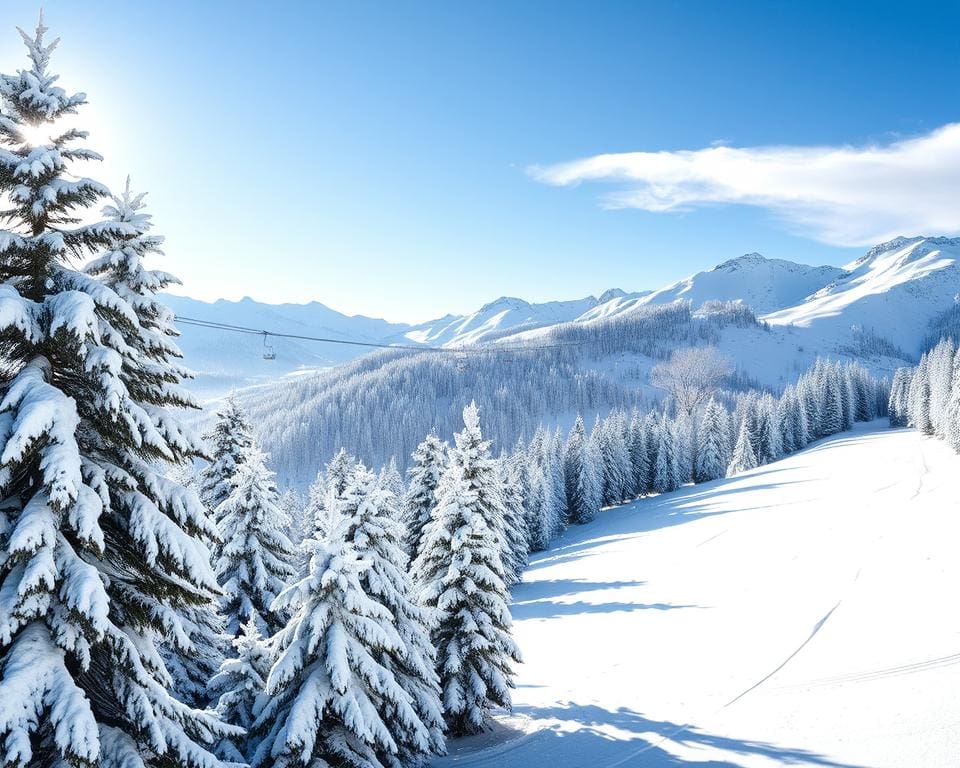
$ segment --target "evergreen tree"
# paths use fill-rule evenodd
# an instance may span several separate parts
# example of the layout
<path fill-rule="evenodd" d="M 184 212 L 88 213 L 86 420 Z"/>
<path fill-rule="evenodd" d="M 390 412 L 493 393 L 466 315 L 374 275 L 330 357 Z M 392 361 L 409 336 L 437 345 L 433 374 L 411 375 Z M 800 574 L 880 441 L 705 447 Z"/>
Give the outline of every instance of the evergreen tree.
<path fill-rule="evenodd" d="M 209 510 L 214 510 L 224 501 L 233 489 L 232 484 L 236 477 L 245 452 L 253 443 L 250 427 L 246 415 L 234 397 L 230 395 L 226 399 L 223 407 L 219 410 L 213 427 L 205 437 L 212 460 L 201 472 L 200 495 Z"/>
<path fill-rule="evenodd" d="M 48 126 L 86 103 L 83 94 L 67 95 L 47 68 L 57 41 L 46 43 L 42 18 L 34 34 L 21 33 L 29 51 L 30 67 L 0 78 L 0 93 L 6 106 L 0 120 L 0 192 L 6 196 L 8 229 L 0 234 L 0 333 L 4 341 L 4 368 L 0 382 L 0 635 L 0 763 L 8 767 L 79 765 L 213 768 L 220 763 L 206 745 L 233 732 L 212 715 L 188 708 L 168 692 L 173 682 L 155 646 L 166 643 L 181 655 L 192 652 L 186 608 L 210 605 L 219 592 L 204 541 L 215 539 L 216 531 L 196 495 L 161 474 L 163 464 L 182 464 L 203 454 L 198 440 L 179 423 L 169 408 L 193 403 L 180 388 L 171 314 L 157 302 L 154 325 L 141 326 L 140 308 L 135 308 L 109 284 L 71 268 L 70 260 L 139 236 L 137 225 L 119 221 L 80 223 L 108 192 L 100 183 L 70 173 L 75 161 L 100 159 L 94 152 L 73 146 L 87 134 L 73 128 L 37 145 L 27 141 L 22 131 Z"/>
<path fill-rule="evenodd" d="M 570 523 L 582 524 L 593 520 L 601 505 L 600 490 L 600 480 L 598 474 L 598 461 L 603 461 L 597 455 L 597 446 L 587 438 L 582 418 L 578 416 L 568 438 L 565 454 L 565 476 L 567 492 L 567 505 Z"/>
<path fill-rule="evenodd" d="M 274 614 L 290 613 L 291 621 L 274 638 L 278 656 L 267 678 L 264 695 L 256 701 L 252 731 L 257 743 L 250 762 L 255 768 L 315 768 L 321 766 L 354 766 L 366 768 L 385 768 L 380 756 L 397 754 L 400 749 L 381 713 L 402 710 L 406 721 L 416 717 L 408 695 L 399 685 L 393 673 L 379 661 L 387 654 L 403 654 L 404 644 L 386 607 L 365 593 L 361 580 L 369 565 L 359 559 L 346 537 L 352 521 L 343 514 L 342 503 L 331 484 L 324 506 L 326 518 L 320 525 L 327 532 L 324 541 L 306 540 L 312 556 L 307 577 L 284 590 L 270 606 Z"/>
<path fill-rule="evenodd" d="M 279 506 L 278 494 L 274 485 L 274 473 L 267 468 L 264 454 L 254 446 L 249 446 L 244 453 L 232 485 L 233 490 L 215 511 L 216 518 L 222 542 L 216 564 L 216 572 L 225 593 L 224 608 L 227 632 L 234 637 L 245 623 L 253 619 L 262 635 L 271 636 L 282 627 L 285 617 L 272 612 L 270 605 L 296 571 L 293 565 L 294 547 L 285 534 L 290 522 Z"/>
<path fill-rule="evenodd" d="M 504 496 L 504 526 L 506 541 L 506 547 L 504 561 L 504 570 L 508 587 L 518 583 L 522 580 L 522 574 L 527 565 L 530 548 L 524 504 L 524 479 L 525 463 L 522 456 L 503 454 L 500 459 L 499 466 Z"/>
<path fill-rule="evenodd" d="M 675 447 L 672 433 L 667 421 L 664 417 L 657 424 L 655 436 L 656 442 L 656 452 L 653 467 L 652 488 L 655 493 L 665 493 L 674 490 L 676 486 L 675 463 L 673 452 Z"/>
<path fill-rule="evenodd" d="M 724 477 L 730 461 L 728 436 L 729 428 L 726 422 L 726 413 L 721 406 L 711 399 L 705 409 L 699 425 L 697 458 L 693 481 L 699 483 Z"/>
<path fill-rule="evenodd" d="M 406 490 L 402 477 L 398 469 L 395 458 L 391 457 L 388 463 L 380 472 L 379 481 L 381 487 L 390 492 L 398 501 L 404 498 Z"/>
<path fill-rule="evenodd" d="M 746 420 L 741 421 L 736 444 L 734 448 L 732 459 L 727 469 L 727 477 L 731 476 L 756 468 L 758 465 L 757 459 L 750 442 L 748 426 Z"/>
<path fill-rule="evenodd" d="M 756 419 L 756 457 L 758 464 L 766 464 L 777 460 L 781 455 L 780 429 L 777 417 L 777 405 L 772 396 L 767 394 L 756 400 L 756 408 L 754 412 Z"/>
<path fill-rule="evenodd" d="M 413 565 L 422 604 L 435 611 L 438 619 L 433 634 L 446 720 L 451 735 L 478 733 L 484 726 L 491 706 L 510 707 L 511 661 L 520 662 L 520 653 L 512 638 L 502 558 L 503 534 L 503 509 L 502 494 L 487 442 L 482 438 L 476 406 L 472 404 L 464 410 L 464 430 L 456 435 L 447 471 L 443 475 L 438 495 L 438 504 L 424 539 L 422 551 Z"/>
<path fill-rule="evenodd" d="M 403 531 L 397 497 L 360 464 L 351 473 L 344 494 L 344 515 L 347 521 L 344 537 L 355 553 L 368 566 L 360 573 L 360 585 L 365 595 L 375 600 L 389 611 L 401 643 L 399 648 L 371 649 L 371 656 L 391 674 L 407 699 L 398 702 L 392 695 L 380 698 L 378 713 L 390 732 L 396 751 L 380 748 L 378 757 L 385 766 L 397 762 L 403 766 L 420 764 L 424 758 L 444 751 L 443 720 L 438 679 L 434 668 L 435 658 L 429 635 L 430 613 L 413 601 L 411 579 L 407 572 L 407 558 L 402 546 Z"/>
<path fill-rule="evenodd" d="M 403 501 L 405 533 L 404 548 L 411 563 L 418 554 L 424 529 L 436 504 L 436 490 L 445 467 L 447 447 L 446 443 L 440 441 L 436 434 L 431 431 L 412 454 L 412 464 L 408 470 L 408 485 Z"/>
<path fill-rule="evenodd" d="M 910 382 L 909 403 L 908 408 L 910 425 L 924 434 L 933 434 L 933 426 L 930 416 L 930 398 L 929 361 L 928 354 L 923 354 Z"/>
<path fill-rule="evenodd" d="M 326 506 L 327 500 L 332 496 L 333 500 L 342 501 L 351 474 L 356 466 L 356 461 L 354 457 L 341 448 L 319 474 L 309 490 L 308 509 L 308 515 L 312 517 L 314 529 L 313 538 L 322 539 L 328 534 L 324 528 L 329 515 L 329 511 Z"/>
<path fill-rule="evenodd" d="M 209 686 L 217 701 L 216 709 L 221 718 L 226 722 L 244 729 L 247 733 L 242 736 L 223 740 L 216 749 L 225 759 L 243 763 L 252 757 L 256 741 L 248 733 L 255 720 L 253 713 L 258 696 L 263 692 L 272 663 L 272 654 L 266 642 L 262 639 L 255 621 L 250 620 L 242 625 L 241 632 L 232 640 L 234 651 L 233 657 L 224 660 L 217 675 L 209 680 Z"/>
<path fill-rule="evenodd" d="M 896 369 L 891 385 L 888 408 L 890 427 L 903 427 L 908 425 L 908 409 L 911 373 L 909 368 L 901 367 Z"/>
<path fill-rule="evenodd" d="M 646 443 L 646 431 L 644 421 L 637 410 L 634 410 L 630 423 L 628 438 L 628 452 L 631 469 L 631 480 L 629 491 L 630 498 L 637 498 L 644 494 L 649 486 L 649 478 L 650 468 L 648 462 L 648 453 Z"/>
<path fill-rule="evenodd" d="M 599 426 L 599 443 L 601 451 L 603 479 L 603 505 L 608 506 L 618 504 L 626 499 L 631 472 L 626 440 L 626 430 L 623 415 L 619 412 L 612 412 Z"/>

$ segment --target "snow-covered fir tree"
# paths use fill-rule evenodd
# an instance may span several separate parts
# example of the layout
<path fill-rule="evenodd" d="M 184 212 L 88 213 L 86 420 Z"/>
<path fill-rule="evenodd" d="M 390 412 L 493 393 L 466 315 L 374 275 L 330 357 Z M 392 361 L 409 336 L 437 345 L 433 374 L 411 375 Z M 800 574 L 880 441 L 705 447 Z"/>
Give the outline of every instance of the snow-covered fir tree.
<path fill-rule="evenodd" d="M 908 411 L 909 403 L 910 382 L 912 373 L 911 369 L 904 367 L 896 368 L 890 389 L 888 408 L 889 422 L 892 427 L 900 427 L 907 426 L 909 417 Z"/>
<path fill-rule="evenodd" d="M 378 479 L 381 486 L 392 494 L 398 501 L 404 498 L 406 490 L 402 477 L 398 469 L 395 458 L 391 457 L 388 463 L 381 471 Z"/>
<path fill-rule="evenodd" d="M 402 654 L 405 648 L 389 609 L 365 592 L 361 580 L 370 563 L 361 560 L 347 539 L 352 520 L 342 513 L 342 502 L 331 487 L 324 507 L 327 518 L 321 525 L 326 532 L 324 540 L 307 539 L 311 555 L 308 576 L 284 590 L 270 607 L 275 614 L 291 614 L 290 623 L 273 638 L 279 656 L 268 674 L 264 695 L 256 702 L 252 732 L 257 743 L 249 763 L 256 768 L 319 768 L 323 766 L 353 766 L 365 768 L 389 768 L 381 760 L 382 755 L 397 755 L 399 748 L 383 713 L 403 709 L 407 720 L 417 717 L 407 693 L 400 687 L 393 673 L 380 662 L 386 654 Z"/>
<path fill-rule="evenodd" d="M 500 473 L 504 502 L 504 533 L 506 541 L 504 557 L 504 572 L 507 585 L 511 586 L 520 582 L 527 563 L 530 549 L 524 503 L 525 474 L 525 457 L 521 454 L 509 455 L 505 453 L 501 455 L 498 469 Z"/>
<path fill-rule="evenodd" d="M 243 453 L 230 494 L 214 511 L 221 539 L 215 570 L 225 594 L 223 609 L 228 633 L 235 637 L 244 623 L 253 619 L 262 635 L 269 637 L 282 627 L 286 617 L 273 612 L 270 605 L 296 571 L 293 563 L 294 547 L 284 532 L 289 528 L 290 521 L 280 508 L 278 493 L 274 484 L 274 473 L 266 467 L 265 454 L 252 444 Z"/>
<path fill-rule="evenodd" d="M 637 498 L 646 493 L 649 487 L 649 474 L 648 453 L 646 443 L 646 430 L 644 421 L 639 411 L 635 409 L 631 418 L 628 435 L 628 451 L 631 469 L 630 498 Z"/>
<path fill-rule="evenodd" d="M 652 483 L 652 490 L 657 493 L 665 493 L 676 489 L 675 462 L 673 454 L 675 447 L 672 431 L 667 420 L 663 418 L 657 422 L 655 434 L 655 459 L 653 464 Z"/>
<path fill-rule="evenodd" d="M 232 394 L 226 398 L 222 408 L 218 411 L 213 427 L 205 436 L 211 461 L 202 471 L 200 477 L 200 496 L 210 510 L 216 509 L 229 495 L 245 452 L 253 443 L 251 428 L 246 415 Z"/>
<path fill-rule="evenodd" d="M 581 524 L 589 522 L 594 518 L 602 503 L 599 472 L 600 468 L 598 461 L 602 463 L 602 458 L 597 456 L 595 451 L 585 432 L 583 419 L 578 415 L 567 441 L 565 453 L 565 478 L 569 521 L 574 524 Z"/>
<path fill-rule="evenodd" d="M 729 427 L 725 410 L 712 398 L 706 406 L 699 424 L 694 482 L 704 482 L 724 477 L 730 461 L 729 436 Z"/>
<path fill-rule="evenodd" d="M 442 478 L 438 494 L 438 503 L 423 541 L 422 551 L 412 566 L 423 604 L 436 612 L 436 623 L 432 636 L 437 652 L 437 668 L 441 683 L 444 711 L 449 733 L 457 736 L 481 731 L 493 706 L 511 706 L 512 663 L 520 661 L 520 652 L 512 637 L 503 564 L 503 499 L 494 461 L 489 456 L 489 444 L 483 440 L 476 406 L 472 404 L 464 410 L 464 429 L 456 434 L 447 469 Z"/>
<path fill-rule="evenodd" d="M 404 548 L 410 561 L 414 560 L 419 552 L 420 544 L 424 529 L 436 504 L 436 490 L 446 465 L 447 445 L 438 438 L 435 432 L 431 432 L 418 446 L 411 456 L 412 462 L 407 471 L 408 479 L 407 489 L 403 499 L 403 520 L 405 529 Z"/>
<path fill-rule="evenodd" d="M 342 501 L 345 490 L 357 462 L 355 458 L 342 447 L 325 466 L 309 489 L 308 510 L 308 516 L 313 517 L 313 538 L 322 539 L 327 535 L 324 526 L 329 516 L 329 511 L 326 507 L 327 500 L 331 498 Z"/>
<path fill-rule="evenodd" d="M 402 643 L 398 649 L 371 650 L 373 658 L 392 674 L 406 698 L 400 701 L 391 696 L 382 697 L 378 702 L 382 709 L 379 714 L 390 731 L 396 750 L 380 749 L 379 758 L 384 765 L 408 766 L 421 764 L 426 757 L 444 752 L 443 720 L 439 684 L 435 669 L 435 653 L 429 635 L 433 615 L 414 601 L 412 582 L 407 570 L 407 558 L 402 546 L 403 533 L 397 496 L 360 464 L 351 473 L 344 494 L 343 514 L 348 522 L 344 535 L 356 554 L 366 565 L 359 578 L 363 592 L 389 610 L 392 624 Z"/>
<path fill-rule="evenodd" d="M 209 687 L 216 701 L 216 710 L 224 721 L 244 729 L 245 734 L 224 740 L 217 746 L 217 752 L 228 760 L 244 763 L 252 758 L 256 741 L 249 732 L 255 720 L 254 709 L 258 698 L 265 689 L 266 680 L 273 662 L 272 652 L 261 635 L 256 622 L 251 619 L 242 625 L 240 633 L 232 640 L 234 654 L 223 662 L 216 676 L 208 681 Z"/>
<path fill-rule="evenodd" d="M 143 272 L 111 287 L 115 272 L 101 280 L 72 268 L 71 262 L 143 235 L 135 222 L 113 220 L 90 222 L 90 209 L 108 194 L 104 185 L 70 172 L 75 161 L 100 159 L 94 152 L 74 146 L 87 135 L 78 129 L 58 130 L 54 123 L 86 103 L 85 95 L 65 93 L 48 67 L 57 41 L 47 43 L 42 17 L 34 33 L 22 33 L 30 64 L 15 75 L 0 75 L 0 192 L 5 196 L 7 229 L 0 234 L 0 331 L 4 338 L 5 367 L 0 388 L 0 763 L 6 766 L 184 766 L 212 768 L 220 763 L 207 746 L 232 732 L 213 715 L 188 708 L 169 692 L 173 681 L 156 646 L 166 643 L 181 655 L 194 651 L 187 626 L 187 609 L 212 604 L 219 591 L 204 542 L 217 534 L 196 494 L 164 476 L 163 464 L 182 464 L 202 454 L 200 440 L 180 424 L 171 408 L 193 402 L 181 388 L 171 313 L 149 299 L 153 287 L 140 284 L 142 302 L 131 294 Z M 31 144 L 23 132 L 47 129 L 50 140 Z"/>
<path fill-rule="evenodd" d="M 726 472 L 727 476 L 732 476 L 745 471 L 756 468 L 759 465 L 750 440 L 748 422 L 744 419 L 740 423 L 737 439 L 731 460 Z"/>

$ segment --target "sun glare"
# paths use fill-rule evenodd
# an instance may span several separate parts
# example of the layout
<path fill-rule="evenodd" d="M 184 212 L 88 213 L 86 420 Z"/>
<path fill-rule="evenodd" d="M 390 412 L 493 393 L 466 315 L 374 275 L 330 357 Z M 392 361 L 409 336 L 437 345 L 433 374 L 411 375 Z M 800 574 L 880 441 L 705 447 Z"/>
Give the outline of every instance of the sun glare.
<path fill-rule="evenodd" d="M 55 126 L 51 123 L 45 122 L 38 125 L 31 125 L 27 124 L 20 127 L 20 133 L 23 137 L 27 145 L 31 147 L 37 147 L 52 143 L 52 138 L 55 134 L 54 130 Z"/>

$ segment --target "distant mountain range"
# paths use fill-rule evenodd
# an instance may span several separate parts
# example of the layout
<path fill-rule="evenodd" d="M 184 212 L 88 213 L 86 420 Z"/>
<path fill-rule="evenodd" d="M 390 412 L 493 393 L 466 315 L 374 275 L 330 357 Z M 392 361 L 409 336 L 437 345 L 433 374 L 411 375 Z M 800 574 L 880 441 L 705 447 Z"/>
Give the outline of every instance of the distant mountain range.
<path fill-rule="evenodd" d="M 629 293 L 618 289 L 580 299 L 535 303 L 504 296 L 469 314 L 451 315 L 420 324 L 391 323 L 380 319 L 344 315 L 320 303 L 271 305 L 251 300 L 204 302 L 174 295 L 165 297 L 177 315 L 281 333 L 371 343 L 454 347 L 492 342 L 518 333 L 529 334 L 564 323 L 588 323 L 617 317 L 646 306 L 688 299 L 695 311 L 707 301 L 742 301 L 773 326 L 792 326 L 805 346 L 827 354 L 864 345 L 864 338 L 879 339 L 908 356 L 916 355 L 932 319 L 951 306 L 960 290 L 960 238 L 899 238 L 876 247 L 846 267 L 810 266 L 751 253 L 735 258 L 658 290 Z M 369 351 L 362 347 L 236 333 L 181 325 L 185 363 L 198 374 L 193 386 L 200 396 L 215 396 L 229 389 L 309 372 L 343 363 Z M 266 361 L 262 355 L 268 344 L 276 357 Z"/>

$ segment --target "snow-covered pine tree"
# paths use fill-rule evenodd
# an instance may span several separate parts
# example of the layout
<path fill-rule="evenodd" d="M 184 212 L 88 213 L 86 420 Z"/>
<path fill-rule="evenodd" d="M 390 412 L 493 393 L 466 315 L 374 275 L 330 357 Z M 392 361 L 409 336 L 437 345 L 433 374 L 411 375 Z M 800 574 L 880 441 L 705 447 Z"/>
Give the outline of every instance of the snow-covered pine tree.
<path fill-rule="evenodd" d="M 294 547 L 284 532 L 289 528 L 290 521 L 281 509 L 272 471 L 267 468 L 265 455 L 254 444 L 243 452 L 230 493 L 214 512 L 222 541 L 216 562 L 216 571 L 225 595 L 223 609 L 226 620 L 226 631 L 236 637 L 244 623 L 253 619 L 262 635 L 270 637 L 283 626 L 286 617 L 273 612 L 270 606 L 296 572 L 294 565 Z"/>
<path fill-rule="evenodd" d="M 630 466 L 626 440 L 626 425 L 622 412 L 613 411 L 599 426 L 599 444 L 601 448 L 603 475 L 603 502 L 605 506 L 619 504 L 627 498 L 627 489 L 630 478 Z"/>
<path fill-rule="evenodd" d="M 503 501 L 495 466 L 489 455 L 489 444 L 482 439 L 477 408 L 473 403 L 464 410 L 464 429 L 456 436 L 448 467 L 441 480 L 436 510 L 424 538 L 422 550 L 413 566 L 422 604 L 436 611 L 437 621 L 432 636 L 437 652 L 437 664 L 448 731 L 455 736 L 480 732 L 493 706 L 511 706 L 512 662 L 520 662 L 520 653 L 511 635 L 511 621 L 502 561 Z"/>
<path fill-rule="evenodd" d="M 524 480 L 525 463 L 521 455 L 503 453 L 500 458 L 499 467 L 504 498 L 504 529 L 506 540 L 506 547 L 504 559 L 504 569 L 507 586 L 511 586 L 521 581 L 523 572 L 527 565 L 530 548 L 524 504 Z"/>
<path fill-rule="evenodd" d="M 545 487 L 547 482 L 542 465 L 538 462 L 531 462 L 527 457 L 526 462 L 527 486 L 528 492 L 524 504 L 528 538 L 531 553 L 545 550 L 549 545 L 550 540 L 548 499 L 550 490 Z"/>
<path fill-rule="evenodd" d="M 190 709 L 168 692 L 173 682 L 156 647 L 165 638 L 183 654 L 193 650 L 186 623 L 186 609 L 212 604 L 219 591 L 204 542 L 217 534 L 196 494 L 164 476 L 161 465 L 183 463 L 202 454 L 199 439 L 181 425 L 169 408 L 193 402 L 180 388 L 172 316 L 157 303 L 154 324 L 143 327 L 137 309 L 104 282 L 71 268 L 70 260 L 140 234 L 129 221 L 80 222 L 108 192 L 103 185 L 70 172 L 75 161 L 100 159 L 94 152 L 73 146 L 87 134 L 75 129 L 58 131 L 54 124 L 87 102 L 83 94 L 67 95 L 47 68 L 57 41 L 46 43 L 42 16 L 34 34 L 22 33 L 31 64 L 14 75 L 0 75 L 0 191 L 6 199 L 8 229 L 0 234 L 0 324 L 5 362 L 0 388 L 0 761 L 4 766 L 183 766 L 213 768 L 220 763 L 206 746 L 233 731 L 211 714 Z M 23 130 L 49 128 L 50 141 L 33 144 Z M 138 370 L 151 372 L 140 384 L 128 387 Z"/>
<path fill-rule="evenodd" d="M 819 368 L 820 410 L 820 435 L 825 436 L 833 435 L 843 431 L 844 425 L 843 402 L 840 382 L 832 366 L 824 364 Z"/>
<path fill-rule="evenodd" d="M 392 494 L 400 502 L 404 497 L 406 492 L 406 488 L 394 457 L 391 457 L 388 463 L 381 471 L 379 477 L 379 482 L 381 486 Z"/>
<path fill-rule="evenodd" d="M 291 614 L 291 621 L 273 639 L 278 656 L 268 676 L 264 693 L 254 707 L 255 722 L 251 730 L 257 743 L 250 761 L 254 768 L 319 768 L 323 766 L 347 766 L 359 768 L 386 768 L 379 758 L 385 754 L 396 754 L 399 748 L 381 714 L 395 707 L 414 717 L 409 699 L 391 671 L 379 663 L 385 654 L 402 654 L 404 646 L 388 608 L 366 594 L 360 580 L 370 564 L 360 560 L 346 538 L 352 521 L 342 513 L 343 502 L 330 487 L 324 506 L 325 519 L 320 526 L 326 533 L 323 541 L 308 539 L 305 543 L 312 553 L 307 577 L 285 589 L 270 606 L 275 614 Z"/>
<path fill-rule="evenodd" d="M 253 444 L 251 428 L 245 413 L 232 394 L 225 399 L 223 407 L 218 411 L 213 427 L 205 436 L 211 461 L 201 472 L 200 481 L 200 495 L 209 510 L 214 510 L 226 499 L 232 489 L 232 483 L 237 476 L 237 471 L 245 451 Z"/>
<path fill-rule="evenodd" d="M 257 699 L 265 689 L 266 680 L 273 662 L 272 654 L 267 643 L 262 637 L 255 621 L 250 620 L 242 625 L 241 631 L 232 641 L 234 651 L 232 657 L 224 660 L 217 674 L 208 681 L 209 689 L 215 698 L 217 712 L 224 721 L 244 729 L 244 735 L 222 740 L 216 751 L 227 760 L 244 763 L 253 756 L 256 741 L 249 732 L 255 720 L 253 713 Z"/>
<path fill-rule="evenodd" d="M 932 434 L 933 426 L 930 417 L 930 397 L 929 364 L 928 354 L 923 354 L 911 378 L 908 402 L 909 424 L 924 434 Z"/>
<path fill-rule="evenodd" d="M 644 494 L 649 485 L 649 476 L 648 453 L 646 443 L 646 431 L 644 421 L 639 412 L 635 408 L 630 423 L 628 437 L 628 451 L 631 469 L 630 497 L 637 498 Z"/>
<path fill-rule="evenodd" d="M 430 613 L 414 602 L 412 581 L 407 571 L 407 559 L 402 547 L 403 529 L 397 497 L 360 464 L 350 475 L 344 494 L 344 515 L 347 519 L 346 539 L 357 555 L 368 566 L 360 573 L 360 584 L 366 594 L 388 609 L 403 646 L 397 650 L 372 651 L 372 656 L 393 675 L 397 684 L 407 695 L 409 706 L 388 696 L 379 700 L 381 717 L 387 726 L 396 745 L 396 753 L 381 749 L 380 760 L 385 765 L 419 765 L 426 757 L 444 752 L 443 720 L 439 684 L 435 669 L 435 652 L 430 640 L 429 629 L 432 622 Z"/>
<path fill-rule="evenodd" d="M 528 535 L 531 551 L 541 551 L 547 548 L 551 537 L 549 500 L 551 495 L 544 467 L 544 459 L 545 443 L 547 438 L 545 430 L 541 424 L 535 431 L 525 453 L 526 460 L 527 492 L 524 501 Z"/>
<path fill-rule="evenodd" d="M 908 425 L 908 410 L 910 383 L 912 372 L 911 368 L 901 367 L 896 369 L 891 384 L 888 407 L 889 422 L 891 427 L 903 427 Z"/>
<path fill-rule="evenodd" d="M 746 420 L 741 420 L 736 443 L 731 460 L 726 473 L 728 477 L 757 467 L 758 463 L 751 444 L 749 434 L 749 429 Z"/>
<path fill-rule="evenodd" d="M 432 431 L 418 446 L 411 456 L 413 462 L 407 471 L 408 479 L 407 491 L 403 499 L 403 517 L 405 529 L 404 548 L 411 563 L 416 558 L 424 529 L 436 504 L 436 490 L 446 465 L 447 444 L 439 439 Z"/>
<path fill-rule="evenodd" d="M 156 293 L 179 281 L 168 273 L 147 268 L 146 261 L 152 256 L 161 257 L 163 237 L 150 233 L 153 226 L 151 215 L 145 212 L 144 194 L 132 192 L 129 176 L 122 194 L 110 196 L 113 202 L 102 209 L 104 220 L 130 227 L 126 232 L 109 234 L 106 245 L 83 270 L 117 293 L 134 310 L 139 326 L 134 330 L 118 328 L 131 351 L 125 355 L 120 375 L 130 396 L 141 402 L 162 403 L 165 395 L 171 398 L 168 405 L 192 406 L 193 402 L 175 387 L 189 373 L 173 361 L 181 356 L 172 336 L 176 333 L 172 326 L 173 315 L 167 307 L 156 299 Z M 170 643 L 161 644 L 160 653 L 173 680 L 173 690 L 180 699 L 201 709 L 209 705 L 208 682 L 218 669 L 228 645 L 216 602 L 182 608 L 182 619 L 192 647 L 188 653 L 181 653 Z M 197 478 L 189 464 L 168 466 L 167 478 L 176 484 L 194 488 Z"/>
<path fill-rule="evenodd" d="M 657 424 L 655 435 L 656 445 L 655 461 L 653 465 L 652 486 L 653 491 L 658 494 L 673 491 L 676 486 L 674 450 L 675 446 L 672 431 L 666 418 L 661 418 Z"/>
<path fill-rule="evenodd" d="M 773 397 L 767 393 L 756 400 L 756 433 L 757 439 L 755 451 L 758 464 L 766 464 L 777 460 L 781 455 L 780 431 L 777 415 L 777 404 Z"/>
<path fill-rule="evenodd" d="M 586 436 L 583 420 L 579 415 L 571 429 L 565 450 L 565 477 L 567 492 L 567 506 L 570 523 L 581 524 L 589 522 L 594 518 L 602 503 L 600 496 L 600 480 L 598 472 L 598 461 L 602 463 L 602 458 L 596 455 L 597 448 Z"/>
<path fill-rule="evenodd" d="M 314 529 L 311 537 L 321 541 L 326 535 L 324 527 L 329 516 L 326 504 L 332 490 L 334 499 L 341 500 L 351 473 L 356 465 L 356 459 L 342 447 L 317 475 L 308 492 L 307 514 L 312 520 Z"/>
<path fill-rule="evenodd" d="M 960 387 L 955 383 L 951 396 L 944 411 L 943 416 L 944 425 L 943 430 L 943 435 L 944 439 L 956 453 L 960 453 Z"/>
<path fill-rule="evenodd" d="M 548 479 L 549 505 L 548 520 L 551 539 L 559 535 L 565 530 L 568 516 L 565 488 L 566 484 L 564 472 L 564 440 L 559 427 L 545 445 L 545 456 L 544 461 L 545 475 Z"/>
<path fill-rule="evenodd" d="M 725 410 L 711 398 L 704 410 L 699 426 L 697 442 L 697 452 L 694 482 L 700 483 L 724 477 L 730 461 L 727 418 Z"/>
<path fill-rule="evenodd" d="M 677 488 L 692 480 L 696 452 L 694 424 L 692 416 L 685 411 L 679 411 L 671 423 L 675 444 L 675 484 Z"/>

